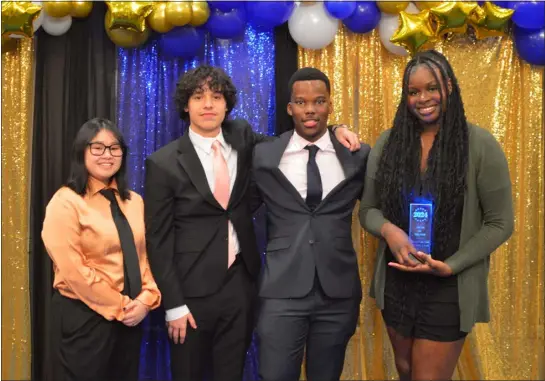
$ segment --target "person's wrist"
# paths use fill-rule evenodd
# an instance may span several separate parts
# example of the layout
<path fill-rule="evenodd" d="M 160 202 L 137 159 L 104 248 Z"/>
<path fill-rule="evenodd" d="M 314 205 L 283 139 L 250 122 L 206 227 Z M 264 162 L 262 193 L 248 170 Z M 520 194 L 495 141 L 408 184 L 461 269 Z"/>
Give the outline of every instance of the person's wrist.
<path fill-rule="evenodd" d="M 392 224 L 388 222 L 386 222 L 382 227 L 380 232 L 381 232 L 382 237 L 386 239 L 388 234 L 392 231 Z"/>
<path fill-rule="evenodd" d="M 339 128 L 347 128 L 347 126 L 343 124 L 337 124 L 332 127 L 332 132 L 335 133 L 335 131 Z"/>

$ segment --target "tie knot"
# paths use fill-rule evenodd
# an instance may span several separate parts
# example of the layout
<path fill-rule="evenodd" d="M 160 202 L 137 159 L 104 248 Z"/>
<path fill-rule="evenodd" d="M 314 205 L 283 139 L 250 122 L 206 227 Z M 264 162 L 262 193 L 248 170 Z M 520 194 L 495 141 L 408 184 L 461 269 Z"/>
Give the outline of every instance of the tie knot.
<path fill-rule="evenodd" d="M 102 195 L 112 203 L 117 203 L 117 201 L 115 197 L 114 190 L 112 189 L 102 189 L 100 192 Z"/>
<path fill-rule="evenodd" d="M 309 151 L 309 157 L 310 159 L 314 159 L 315 158 L 318 151 L 319 151 L 319 147 L 315 145 L 308 145 L 304 148 Z"/>
<path fill-rule="evenodd" d="M 212 149 L 217 152 L 221 152 L 221 143 L 217 140 L 215 140 L 212 144 Z"/>

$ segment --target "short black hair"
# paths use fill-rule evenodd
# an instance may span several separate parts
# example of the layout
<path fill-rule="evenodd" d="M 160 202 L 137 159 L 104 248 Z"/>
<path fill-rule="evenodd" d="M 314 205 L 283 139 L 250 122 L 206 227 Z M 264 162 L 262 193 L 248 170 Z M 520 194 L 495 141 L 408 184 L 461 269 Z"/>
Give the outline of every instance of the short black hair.
<path fill-rule="evenodd" d="M 207 65 L 202 65 L 183 74 L 178 81 L 174 100 L 181 119 L 187 122 L 189 121 L 189 113 L 184 110 L 188 105 L 189 100 L 196 90 L 201 89 L 206 83 L 212 91 L 217 91 L 222 93 L 226 101 L 227 106 L 226 119 L 235 106 L 237 101 L 237 90 L 233 83 L 231 78 L 220 68 Z"/>
<path fill-rule="evenodd" d="M 306 67 L 298 70 L 292 75 L 288 83 L 289 89 L 289 98 L 291 99 L 293 88 L 294 83 L 298 81 L 302 81 L 319 80 L 324 82 L 327 90 L 330 95 L 331 89 L 330 81 L 326 74 L 319 70 L 315 68 L 311 67 Z"/>
<path fill-rule="evenodd" d="M 127 187 L 126 174 L 126 162 L 128 151 L 122 134 L 115 124 L 108 119 L 100 118 L 93 118 L 83 124 L 79 130 L 74 141 L 72 148 L 70 166 L 70 173 L 65 185 L 81 196 L 86 194 L 89 174 L 85 165 L 85 151 L 89 148 L 89 144 L 96 135 L 102 130 L 106 130 L 111 132 L 121 146 L 123 151 L 120 169 L 116 172 L 112 178 L 116 180 L 119 193 L 122 200 L 130 199 L 130 193 Z"/>

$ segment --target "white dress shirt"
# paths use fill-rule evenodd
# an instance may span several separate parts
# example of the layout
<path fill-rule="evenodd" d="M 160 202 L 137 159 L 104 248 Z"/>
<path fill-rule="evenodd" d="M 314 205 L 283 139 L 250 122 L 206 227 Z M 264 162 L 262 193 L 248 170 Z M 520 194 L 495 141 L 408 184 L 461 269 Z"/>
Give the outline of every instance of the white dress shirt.
<path fill-rule="evenodd" d="M 319 149 L 316 156 L 316 161 L 321 178 L 323 191 L 322 194 L 322 200 L 330 193 L 332 189 L 345 179 L 345 175 L 342 167 L 332 143 L 330 135 L 327 131 L 320 139 L 313 143 L 309 142 L 294 131 L 294 132 L 283 154 L 278 167 L 296 189 L 305 201 L 307 194 L 307 165 L 309 157 L 309 151 L 304 148 L 308 145 L 316 145 Z"/>
<path fill-rule="evenodd" d="M 212 145 L 215 140 L 219 141 L 221 145 L 221 150 L 228 166 L 230 183 L 230 193 L 233 189 L 237 172 L 237 151 L 233 149 L 225 140 L 222 131 L 214 138 L 204 137 L 198 134 L 190 128 L 188 130 L 189 138 L 193 145 L 199 158 L 205 173 L 208 184 L 212 193 L 214 193 L 215 187 L 215 178 L 213 162 L 213 152 Z M 178 319 L 186 315 L 190 312 L 186 305 L 166 310 L 166 320 L 170 321 Z M 230 235 L 231 241 L 234 247 L 234 252 L 238 254 L 240 250 L 238 238 L 235 229 L 229 220 L 228 227 L 228 234 Z"/>

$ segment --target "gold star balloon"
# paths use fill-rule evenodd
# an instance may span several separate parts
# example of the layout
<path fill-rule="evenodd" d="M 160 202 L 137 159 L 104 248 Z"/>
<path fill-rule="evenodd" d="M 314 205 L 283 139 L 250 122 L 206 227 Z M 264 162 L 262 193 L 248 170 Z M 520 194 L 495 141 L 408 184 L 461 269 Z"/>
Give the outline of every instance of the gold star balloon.
<path fill-rule="evenodd" d="M 108 1 L 106 3 L 111 15 L 107 20 L 109 22 L 105 25 L 107 30 L 120 29 L 125 29 L 131 31 L 142 33 L 146 30 L 146 18 L 153 10 L 153 2 L 119 1 Z"/>
<path fill-rule="evenodd" d="M 436 23 L 437 27 L 436 32 L 438 36 L 448 33 L 465 33 L 467 29 L 467 23 L 469 15 L 478 7 L 477 2 L 445 2 L 438 6 L 430 9 L 430 13 Z"/>
<path fill-rule="evenodd" d="M 105 16 L 105 29 L 107 34 L 112 41 L 118 46 L 126 48 L 134 48 L 139 46 L 145 43 L 151 34 L 151 30 L 146 26 L 143 32 L 139 32 L 123 28 L 108 29 L 106 26 L 111 22 L 112 13 L 108 10 Z"/>
<path fill-rule="evenodd" d="M 419 50 L 429 44 L 435 41 L 436 35 L 433 29 L 430 21 L 429 10 L 424 10 L 417 14 L 409 14 L 404 11 L 400 11 L 400 26 L 390 39 L 391 42 L 395 44 L 403 47 L 413 55 Z"/>
<path fill-rule="evenodd" d="M 475 31 L 476 37 L 480 39 L 505 35 L 505 29 L 514 11 L 511 9 L 505 9 L 497 6 L 490 2 L 486 2 L 482 7 L 477 7 L 470 17 L 469 20 Z"/>
<path fill-rule="evenodd" d="M 34 32 L 33 22 L 38 16 L 43 6 L 34 4 L 31 2 L 18 2 L 8 1 L 6 2 L 2 2 L 1 15 L 1 33 L 2 37 L 17 37 L 15 36 L 31 38 Z"/>

